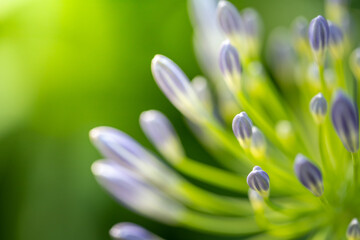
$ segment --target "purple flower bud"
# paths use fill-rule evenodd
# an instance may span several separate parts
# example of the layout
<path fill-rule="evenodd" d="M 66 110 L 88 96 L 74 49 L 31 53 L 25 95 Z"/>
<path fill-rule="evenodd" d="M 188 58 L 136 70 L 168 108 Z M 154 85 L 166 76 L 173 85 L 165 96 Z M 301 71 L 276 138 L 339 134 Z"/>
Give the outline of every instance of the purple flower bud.
<path fill-rule="evenodd" d="M 319 93 L 312 98 L 310 102 L 310 111 L 313 116 L 314 119 L 317 124 L 321 124 L 323 121 L 327 113 L 327 102 L 322 93 Z"/>
<path fill-rule="evenodd" d="M 251 189 L 257 192 L 263 197 L 268 197 L 269 194 L 270 182 L 268 174 L 264 171 L 258 166 L 255 166 L 252 171 L 251 171 L 247 177 L 247 183 Z"/>
<path fill-rule="evenodd" d="M 123 222 L 125 223 L 119 223 L 113 226 L 109 232 L 111 237 L 115 240 L 160 240 L 160 238 L 151 233 L 142 227 L 138 225 L 131 223 Z"/>
<path fill-rule="evenodd" d="M 314 54 L 317 61 L 322 64 L 322 63 L 324 56 L 325 51 L 329 41 L 330 33 L 330 32 L 327 20 L 323 17 L 319 15 L 319 16 L 313 19 L 310 24 L 309 29 L 309 41 Z"/>
<path fill-rule="evenodd" d="M 320 197 L 323 193 L 324 191 L 322 175 L 319 169 L 313 164 L 304 156 L 302 154 L 298 154 L 295 159 L 294 168 L 297 177 L 302 184 L 312 192 L 315 196 Z"/>
<path fill-rule="evenodd" d="M 332 122 L 338 135 L 346 149 L 350 152 L 357 152 L 359 147 L 359 126 L 358 111 L 352 100 L 341 91 L 338 91 L 336 94 L 333 102 L 331 115 L 332 117 Z"/>
<path fill-rule="evenodd" d="M 234 5 L 227 1 L 220 1 L 218 5 L 217 12 L 217 16 L 220 27 L 225 34 L 228 35 L 232 35 L 241 34 L 243 25 L 241 16 L 240 15 L 237 9 Z"/>
<path fill-rule="evenodd" d="M 110 194 L 120 202 L 129 208 L 139 213 L 151 218 L 164 222 L 175 223 L 183 210 L 183 206 L 156 188 L 141 177 L 133 172 L 110 160 L 100 160 L 102 161 L 97 161 L 91 166 L 92 171 L 100 185 L 106 189 Z"/>
<path fill-rule="evenodd" d="M 181 160 L 184 156 L 184 151 L 178 136 L 175 130 L 169 120 L 161 112 L 154 110 L 150 110 L 142 113 L 140 117 L 140 123 L 143 130 L 146 135 L 149 139 L 156 147 L 159 152 L 160 152 L 168 159 L 175 162 Z"/>
<path fill-rule="evenodd" d="M 329 28 L 327 20 L 323 17 L 324 16 L 319 15 L 311 21 L 309 28 L 309 39 L 312 49 L 316 51 L 323 50 L 325 49 L 328 44 L 329 40 Z"/>
<path fill-rule="evenodd" d="M 257 38 L 260 34 L 260 19 L 259 15 L 256 10 L 255 10 L 251 8 L 247 8 L 242 11 L 242 16 L 244 28 L 247 35 L 248 36 Z"/>
<path fill-rule="evenodd" d="M 173 61 L 166 57 L 162 55 L 156 55 L 152 60 L 151 67 L 152 73 L 155 80 L 158 85 L 163 92 L 172 103 L 176 107 L 190 118 L 198 115 L 202 113 L 200 108 L 200 102 L 191 86 L 190 81 L 184 73 Z"/>
<path fill-rule="evenodd" d="M 296 40 L 299 39 L 303 40 L 308 39 L 308 21 L 303 17 L 299 17 L 297 18 L 296 18 L 293 24 L 293 33 L 294 37 Z"/>
<path fill-rule="evenodd" d="M 92 142 L 95 146 L 101 153 L 101 154 L 107 158 L 118 161 L 118 162 L 127 166 L 133 166 L 134 164 L 133 159 L 141 159 L 145 161 L 149 158 L 149 154 L 144 148 L 128 135 L 114 128 L 108 127 L 98 127 L 90 130 L 90 138 Z"/>
<path fill-rule="evenodd" d="M 360 240 L 360 226 L 358 221 L 357 218 L 354 218 L 350 223 L 347 229 L 346 235 L 347 235 L 348 240 Z"/>
<path fill-rule="evenodd" d="M 336 58 L 341 58 L 343 55 L 343 44 L 344 38 L 342 30 L 336 25 L 333 23 L 329 21 L 328 23 L 329 25 L 330 35 L 329 44 L 329 48 L 332 55 L 333 56 Z"/>
<path fill-rule="evenodd" d="M 222 45 L 220 53 L 219 60 L 220 69 L 230 90 L 235 90 L 235 91 L 240 89 L 241 79 L 242 68 L 239 55 L 235 47 L 232 46 L 229 41 L 225 41 Z"/>
<path fill-rule="evenodd" d="M 240 143 L 242 147 L 246 148 L 250 147 L 252 135 L 252 122 L 248 116 L 245 112 L 241 112 L 241 113 L 236 115 L 233 120 L 232 125 L 233 133 Z"/>

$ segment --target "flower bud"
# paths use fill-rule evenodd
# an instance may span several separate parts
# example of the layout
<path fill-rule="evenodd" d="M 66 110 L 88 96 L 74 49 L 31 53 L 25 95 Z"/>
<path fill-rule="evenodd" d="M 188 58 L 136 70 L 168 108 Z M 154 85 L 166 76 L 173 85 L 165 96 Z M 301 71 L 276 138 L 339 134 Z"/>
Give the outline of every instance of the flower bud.
<path fill-rule="evenodd" d="M 265 157 L 266 151 L 266 142 L 265 138 L 263 134 L 257 127 L 253 126 L 252 129 L 252 135 L 251 148 L 251 152 L 255 158 L 259 159 Z"/>
<path fill-rule="evenodd" d="M 173 162 L 177 162 L 183 159 L 185 155 L 182 145 L 178 136 L 175 130 L 169 120 L 161 112 L 154 110 L 144 111 L 140 116 L 140 124 L 144 132 L 148 138 L 155 146 L 159 152 L 169 160 Z"/>
<path fill-rule="evenodd" d="M 329 27 L 329 34 L 330 32 L 329 39 L 329 48 L 330 52 L 335 59 L 337 59 L 342 58 L 342 57 L 344 53 L 344 38 L 342 30 L 336 25 L 333 23 L 329 21 L 328 23 Z"/>
<path fill-rule="evenodd" d="M 333 125 L 338 135 L 344 146 L 348 151 L 353 153 L 358 151 L 359 145 L 359 126 L 358 111 L 352 100 L 341 91 L 338 91 L 335 96 L 332 106 L 332 113 L 331 111 L 332 121 Z"/>
<path fill-rule="evenodd" d="M 115 240 L 160 240 L 160 238 L 151 233 L 142 227 L 138 225 L 132 223 L 122 222 L 124 223 L 119 223 L 113 226 L 110 230 L 110 236 Z"/>
<path fill-rule="evenodd" d="M 319 169 L 304 156 L 302 154 L 298 154 L 295 159 L 294 168 L 297 177 L 302 184 L 312 192 L 315 196 L 320 197 L 323 193 L 324 191 L 322 175 Z"/>
<path fill-rule="evenodd" d="M 329 28 L 327 20 L 323 17 L 319 15 L 319 16 L 313 19 L 310 24 L 309 29 L 309 41 L 316 60 L 318 64 L 323 64 L 325 53 L 326 48 L 328 44 L 330 35 L 329 30 Z"/>
<path fill-rule="evenodd" d="M 352 53 L 350 57 L 350 63 L 352 71 L 359 83 L 360 79 L 360 48 L 356 48 Z"/>
<path fill-rule="evenodd" d="M 184 210 L 183 206 L 150 184 L 144 179 L 138 175 L 122 166 L 109 160 L 103 160 L 94 162 L 91 167 L 92 171 L 100 185 L 101 185 L 117 200 L 129 208 L 139 213 L 162 222 L 169 223 L 176 223 Z"/>
<path fill-rule="evenodd" d="M 346 235 L 348 240 L 360 240 L 360 228 L 359 223 L 357 219 L 358 218 L 354 218 L 350 223 L 347 229 Z"/>
<path fill-rule="evenodd" d="M 242 19 L 236 7 L 231 3 L 223 0 L 219 2 L 217 10 L 217 16 L 220 27 L 224 33 L 228 36 L 241 35 L 243 31 L 243 26 Z"/>
<path fill-rule="evenodd" d="M 240 144 L 243 148 L 249 148 L 251 143 L 252 133 L 252 122 L 248 116 L 245 112 L 241 112 L 241 113 L 236 115 L 233 120 L 232 125 L 233 132 L 235 136 L 238 140 Z"/>
<path fill-rule="evenodd" d="M 327 113 L 327 102 L 322 93 L 319 93 L 313 97 L 310 102 L 310 111 L 314 119 L 317 124 L 321 124 L 324 120 Z"/>
<path fill-rule="evenodd" d="M 293 29 L 292 34 L 293 32 L 293 39 L 295 47 L 299 55 L 311 56 L 311 51 L 309 46 L 308 31 L 308 21 L 303 17 L 299 17 L 294 20 L 292 27 Z"/>
<path fill-rule="evenodd" d="M 220 53 L 219 61 L 220 69 L 224 77 L 225 81 L 228 86 L 229 89 L 235 93 L 236 93 L 240 90 L 241 86 L 241 78 L 242 68 L 239 55 L 235 47 L 232 46 L 229 41 L 225 41 L 222 45 Z"/>
<path fill-rule="evenodd" d="M 189 80 L 182 70 L 170 59 L 162 55 L 156 55 L 152 60 L 151 67 L 152 73 L 155 80 L 158 85 L 163 92 L 176 108 L 189 118 L 197 118 L 202 117 L 204 110 L 195 92 L 191 86 Z"/>
<path fill-rule="evenodd" d="M 244 29 L 245 33 L 246 43 L 248 50 L 249 54 L 254 57 L 257 57 L 259 53 L 260 49 L 261 26 L 261 21 L 259 15 L 256 10 L 255 10 L 251 8 L 247 8 L 242 11 L 241 15 L 243 20 Z"/>
<path fill-rule="evenodd" d="M 269 195 L 270 182 L 268 174 L 264 171 L 258 166 L 255 166 L 252 171 L 251 171 L 247 177 L 247 183 L 251 189 L 255 191 L 261 196 L 266 199 Z"/>

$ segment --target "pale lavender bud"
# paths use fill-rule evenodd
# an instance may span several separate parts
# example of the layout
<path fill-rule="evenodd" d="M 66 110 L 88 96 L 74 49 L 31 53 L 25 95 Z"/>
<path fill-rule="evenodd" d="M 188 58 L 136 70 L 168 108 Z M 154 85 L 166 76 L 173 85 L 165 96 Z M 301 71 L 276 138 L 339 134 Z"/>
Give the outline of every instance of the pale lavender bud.
<path fill-rule="evenodd" d="M 145 161 L 147 160 L 149 155 L 145 149 L 132 138 L 126 134 L 114 128 L 108 127 L 96 127 L 90 131 L 90 139 L 95 146 L 101 153 L 101 154 L 107 158 L 115 160 L 121 163 L 128 166 L 133 166 L 134 162 L 133 159 L 142 159 Z"/>
<path fill-rule="evenodd" d="M 259 37 L 260 33 L 261 22 L 260 19 L 259 15 L 257 11 L 251 8 L 247 8 L 242 11 L 242 16 L 244 28 L 247 35 L 247 36 L 255 38 Z"/>
<path fill-rule="evenodd" d="M 241 34 L 243 30 L 243 26 L 242 19 L 236 7 L 231 3 L 223 0 L 219 2 L 217 10 L 217 16 L 219 25 L 223 32 L 227 35 L 239 35 Z"/>
<path fill-rule="evenodd" d="M 252 128 L 252 122 L 248 116 L 245 112 L 241 112 L 234 117 L 232 124 L 233 133 L 238 140 L 240 144 L 243 148 L 249 148 L 251 143 L 252 133 L 253 135 Z"/>
<path fill-rule="evenodd" d="M 151 67 L 152 73 L 155 80 L 158 85 L 163 92 L 172 103 L 176 107 L 185 115 L 190 118 L 199 117 L 203 112 L 201 108 L 201 104 L 194 91 L 192 88 L 189 80 L 182 70 L 170 59 L 162 55 L 156 55 L 152 60 Z"/>
<path fill-rule="evenodd" d="M 124 223 L 119 223 L 113 226 L 110 230 L 110 236 L 115 240 L 160 240 L 160 238 L 153 234 L 148 231 L 142 227 L 133 223 L 123 222 Z"/>
<path fill-rule="evenodd" d="M 253 126 L 252 129 L 252 135 L 251 148 L 251 152 L 253 155 L 255 157 L 259 159 L 264 157 L 266 152 L 266 140 L 264 135 L 263 134 L 257 127 Z"/>
<path fill-rule="evenodd" d="M 327 20 L 323 17 L 319 15 L 319 16 L 315 18 L 310 22 L 309 31 L 309 41 L 314 54 L 317 61 L 322 64 L 326 48 L 328 45 L 330 36 L 330 32 Z"/>
<path fill-rule="evenodd" d="M 269 196 L 270 182 L 269 175 L 258 166 L 255 166 L 252 171 L 251 171 L 247 177 L 247 183 L 251 189 L 257 192 L 260 196 L 265 197 L 265 198 Z"/>
<path fill-rule="evenodd" d="M 319 93 L 313 97 L 310 102 L 310 111 L 314 119 L 317 124 L 321 124 L 324 120 L 325 117 L 327 113 L 327 102 L 322 93 Z"/>
<path fill-rule="evenodd" d="M 293 35 L 295 39 L 296 40 L 303 40 L 308 39 L 308 21 L 303 17 L 299 17 L 295 19 L 293 25 Z"/>
<path fill-rule="evenodd" d="M 359 123 L 358 112 L 357 108 L 351 99 L 347 96 L 341 91 L 338 91 L 336 94 L 333 102 L 331 116 L 332 114 L 332 122 L 337 133 L 343 144 L 348 151 L 353 153 L 358 151 L 359 145 Z"/>
<path fill-rule="evenodd" d="M 173 162 L 177 162 L 183 159 L 185 154 L 182 145 L 178 136 L 175 130 L 169 120 L 161 112 L 154 110 L 144 111 L 140 116 L 140 124 L 144 132 L 149 139 L 155 146 L 159 152 L 160 152 L 169 160 Z"/>
<path fill-rule="evenodd" d="M 312 163 L 304 156 L 302 154 L 298 154 L 295 159 L 294 168 L 297 177 L 302 184 L 312 192 L 315 196 L 320 197 L 323 193 L 324 191 L 322 175 L 318 167 L 317 167 Z"/>
<path fill-rule="evenodd" d="M 183 206 L 157 189 L 137 174 L 110 160 L 100 160 L 102 161 L 97 161 L 91 166 L 92 171 L 100 185 L 106 189 L 111 195 L 124 205 L 133 210 L 148 217 L 167 223 L 176 223 L 183 210 Z"/>
<path fill-rule="evenodd" d="M 330 34 L 329 43 L 329 48 L 332 55 L 333 56 L 336 58 L 340 58 L 343 56 L 343 52 L 344 36 L 342 31 L 338 26 L 333 23 L 329 21 L 328 22 Z"/>
<path fill-rule="evenodd" d="M 229 41 L 225 41 L 222 45 L 220 52 L 219 61 L 220 69 L 230 90 L 235 91 L 236 93 L 236 91 L 240 90 L 241 78 L 242 68 L 239 55 L 235 47 L 231 45 Z"/>
<path fill-rule="evenodd" d="M 346 235 L 348 240 L 360 240 L 360 226 L 358 221 L 357 218 L 354 218 L 350 223 L 347 229 Z"/>

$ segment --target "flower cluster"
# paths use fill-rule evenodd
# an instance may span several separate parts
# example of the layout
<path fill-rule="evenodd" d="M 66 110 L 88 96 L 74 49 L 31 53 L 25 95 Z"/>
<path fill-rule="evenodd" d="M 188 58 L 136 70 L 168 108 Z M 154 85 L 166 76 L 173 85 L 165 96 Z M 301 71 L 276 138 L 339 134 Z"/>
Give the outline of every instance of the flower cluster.
<path fill-rule="evenodd" d="M 188 157 L 177 133 L 165 115 L 155 110 L 144 111 L 140 116 L 140 124 L 145 134 L 165 160 L 167 164 L 123 132 L 110 127 L 98 127 L 90 131 L 90 139 L 105 158 L 92 164 L 92 171 L 98 181 L 119 202 L 138 213 L 167 224 L 180 226 L 212 234 L 241 236 L 251 239 L 339 239 L 360 240 L 360 227 L 356 218 L 360 216 L 358 200 L 360 196 L 359 157 L 359 115 L 357 106 L 360 102 L 360 49 L 352 50 L 352 24 L 347 0 L 327 0 L 326 5 L 326 18 L 318 15 L 309 23 L 301 16 L 292 23 L 292 31 L 276 29 L 271 35 L 266 55 L 267 62 L 262 61 L 261 19 L 255 9 L 245 9 L 240 12 L 228 1 L 202 0 L 191 0 L 190 5 L 195 30 L 194 42 L 197 55 L 207 78 L 198 76 L 191 81 L 173 61 L 162 55 L 156 55 L 151 62 L 152 74 L 158 86 L 174 106 L 183 114 L 197 138 L 222 167 L 216 167 Z M 157 240 L 161 238 L 134 224 L 120 222 L 111 229 L 110 234 L 115 239 Z M 210 190 L 192 183 L 187 177 L 204 183 L 229 192 Z"/>

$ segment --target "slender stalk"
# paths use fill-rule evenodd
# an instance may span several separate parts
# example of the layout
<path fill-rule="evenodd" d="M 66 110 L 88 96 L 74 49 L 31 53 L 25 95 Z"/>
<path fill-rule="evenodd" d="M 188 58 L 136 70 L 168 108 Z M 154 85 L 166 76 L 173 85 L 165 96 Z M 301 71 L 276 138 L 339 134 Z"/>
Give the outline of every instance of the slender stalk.
<path fill-rule="evenodd" d="M 359 185 L 359 173 L 358 175 L 359 167 L 359 163 L 358 154 L 354 153 L 351 153 L 353 164 L 353 178 L 355 190 L 357 190 Z"/>
<path fill-rule="evenodd" d="M 324 65 L 322 64 L 318 64 L 319 75 L 321 86 L 321 90 L 323 93 L 326 100 L 329 101 L 329 96 L 326 84 L 324 70 Z"/>

